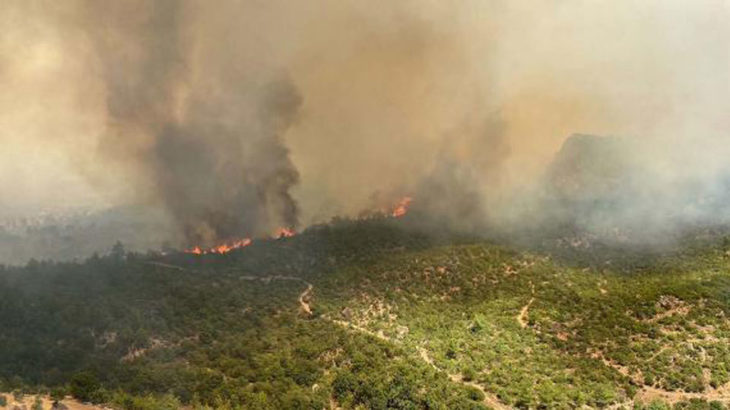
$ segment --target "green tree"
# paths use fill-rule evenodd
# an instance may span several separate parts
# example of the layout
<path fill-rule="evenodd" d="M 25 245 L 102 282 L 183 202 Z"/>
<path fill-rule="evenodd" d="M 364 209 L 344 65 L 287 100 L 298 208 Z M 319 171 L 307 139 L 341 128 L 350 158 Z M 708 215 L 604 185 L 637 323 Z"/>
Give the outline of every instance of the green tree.
<path fill-rule="evenodd" d="M 110 251 L 110 255 L 114 260 L 119 261 L 123 260 L 125 258 L 126 252 L 124 245 L 119 241 L 117 241 L 113 246 Z"/>
<path fill-rule="evenodd" d="M 72 378 L 70 384 L 70 389 L 71 395 L 81 401 L 88 401 L 91 399 L 92 395 L 100 386 L 100 385 L 95 375 L 88 371 L 84 371 L 75 374 Z"/>
<path fill-rule="evenodd" d="M 67 393 L 65 389 L 61 387 L 57 387 L 53 389 L 52 389 L 50 393 L 50 397 L 53 402 L 54 407 L 57 407 L 60 402 L 65 398 L 66 394 Z"/>

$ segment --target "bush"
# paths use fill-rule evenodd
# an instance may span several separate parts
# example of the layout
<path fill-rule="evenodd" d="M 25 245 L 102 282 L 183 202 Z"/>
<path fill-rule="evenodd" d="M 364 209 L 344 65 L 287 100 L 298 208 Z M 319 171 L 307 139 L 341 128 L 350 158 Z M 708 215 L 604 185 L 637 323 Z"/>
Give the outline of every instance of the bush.
<path fill-rule="evenodd" d="M 670 408 L 668 405 L 661 401 L 655 400 L 650 403 L 646 408 L 646 410 L 670 410 Z"/>
<path fill-rule="evenodd" d="M 469 386 L 468 391 L 468 398 L 471 400 L 480 402 L 484 400 L 485 399 L 485 395 L 478 389 Z"/>
<path fill-rule="evenodd" d="M 86 402 L 90 401 L 94 393 L 99 389 L 100 385 L 95 375 L 90 372 L 81 372 L 75 374 L 72 378 L 70 384 L 70 389 L 71 395 L 82 402 Z"/>
<path fill-rule="evenodd" d="M 463 380 L 466 381 L 471 381 L 475 379 L 477 374 L 477 372 L 471 367 L 466 367 L 462 372 Z"/>
<path fill-rule="evenodd" d="M 344 397 L 348 393 L 354 392 L 358 385 L 357 378 L 356 380 L 355 376 L 348 372 L 342 372 L 338 374 L 333 382 L 333 387 L 335 395 L 337 399 Z"/>
<path fill-rule="evenodd" d="M 52 389 L 50 393 L 50 397 L 54 404 L 59 402 L 63 400 L 67 394 L 66 390 L 62 387 L 57 387 L 53 389 Z"/>
<path fill-rule="evenodd" d="M 713 401 L 709 403 L 709 408 L 712 410 L 723 410 L 727 408 L 721 402 L 717 401 Z"/>

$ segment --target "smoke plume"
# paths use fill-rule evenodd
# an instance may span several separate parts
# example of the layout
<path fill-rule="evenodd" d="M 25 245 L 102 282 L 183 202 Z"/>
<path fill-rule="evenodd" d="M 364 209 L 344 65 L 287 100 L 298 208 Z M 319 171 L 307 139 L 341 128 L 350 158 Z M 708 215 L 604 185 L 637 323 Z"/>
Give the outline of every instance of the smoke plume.
<path fill-rule="evenodd" d="M 268 233 L 279 227 L 296 227 L 299 223 L 297 206 L 289 191 L 300 179 L 281 137 L 295 120 L 302 99 L 297 90 L 286 77 L 248 78 L 246 72 L 206 73 L 213 82 L 197 87 L 193 71 L 208 67 L 195 67 L 191 42 L 186 39 L 187 18 L 184 3 L 174 0 L 157 2 L 85 3 L 85 18 L 107 93 L 106 102 L 110 126 L 100 141 L 102 154 L 111 161 L 118 160 L 149 182 L 150 194 L 168 210 L 190 244 L 212 244 L 220 240 Z"/>
<path fill-rule="evenodd" d="M 728 3 L 719 0 L 594 2 L 466 0 L 457 4 L 417 0 L 373 4 L 352 0 L 319 0 L 312 2 L 233 0 L 211 3 L 192 0 L 130 1 L 9 1 L 0 5 L 0 113 L 2 208 L 25 208 L 51 203 L 105 207 L 138 204 L 163 212 L 170 221 L 169 236 L 176 244 L 210 244 L 234 237 L 268 235 L 280 227 L 302 227 L 340 215 L 355 216 L 375 205 L 413 195 L 413 209 L 437 224 L 474 231 L 494 227 L 509 229 L 553 223 L 570 224 L 598 232 L 621 226 L 659 237 L 683 224 L 716 222 L 726 213 L 730 78 L 730 55 L 725 44 L 730 31 Z M 24 184 L 13 183 L 17 174 L 26 177 Z"/>

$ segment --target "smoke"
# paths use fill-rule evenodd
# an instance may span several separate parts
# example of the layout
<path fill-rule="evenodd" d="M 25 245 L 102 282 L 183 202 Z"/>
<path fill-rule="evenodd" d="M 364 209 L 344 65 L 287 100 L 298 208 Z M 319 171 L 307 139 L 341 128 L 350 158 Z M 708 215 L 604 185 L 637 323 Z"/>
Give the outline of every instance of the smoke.
<path fill-rule="evenodd" d="M 302 100 L 297 90 L 285 76 L 272 74 L 261 78 L 248 78 L 249 72 L 220 72 L 217 65 L 196 65 L 194 54 L 194 39 L 189 39 L 188 9 L 180 0 L 153 2 L 126 2 L 122 4 L 84 3 L 83 16 L 106 89 L 106 104 L 110 126 L 100 139 L 100 154 L 110 161 L 117 161 L 144 181 L 145 194 L 160 202 L 171 214 L 189 244 L 211 244 L 221 240 L 269 233 L 278 227 L 296 227 L 299 223 L 297 206 L 290 193 L 291 187 L 297 184 L 299 177 L 281 137 L 293 123 Z M 204 70 L 204 84 L 198 84 L 195 70 Z"/>
<path fill-rule="evenodd" d="M 645 160 L 644 152 L 636 142 L 625 138 L 575 134 L 568 138 L 548 168 L 541 184 L 544 190 L 536 202 L 551 210 L 552 223 L 568 225 L 605 240 L 621 242 L 672 242 L 674 233 L 681 233 L 684 229 L 728 224 L 730 209 L 727 204 L 730 199 L 730 168 L 722 167 L 710 174 L 696 174 L 694 170 L 680 170 L 673 168 L 671 173 L 658 169 L 655 162 Z"/>
<path fill-rule="evenodd" d="M 169 214 L 181 243 L 205 244 L 241 236 L 270 234 L 278 227 L 302 227 L 340 215 L 355 216 L 379 203 L 413 195 L 413 209 L 446 226 L 461 229 L 507 228 L 567 221 L 586 229 L 609 231 L 616 225 L 639 227 L 643 224 L 671 229 L 682 223 L 714 220 L 724 209 L 730 102 L 730 54 L 724 44 L 730 32 L 728 5 L 721 0 L 593 2 L 468 0 L 457 3 L 408 0 L 375 4 L 348 0 L 320 0 L 313 2 L 234 0 L 211 3 L 182 1 L 7 1 L 0 6 L 0 79 L 7 90 L 0 101 L 0 132 L 5 146 L 1 176 L 11 175 L 31 150 L 47 160 L 24 170 L 40 180 L 31 191 L 5 185 L 2 198 L 7 204 L 48 202 L 60 197 L 95 206 L 141 203 Z M 575 133 L 617 137 L 618 143 L 596 143 L 584 150 L 565 140 Z M 574 164 L 601 158 L 606 164 L 583 167 Z"/>

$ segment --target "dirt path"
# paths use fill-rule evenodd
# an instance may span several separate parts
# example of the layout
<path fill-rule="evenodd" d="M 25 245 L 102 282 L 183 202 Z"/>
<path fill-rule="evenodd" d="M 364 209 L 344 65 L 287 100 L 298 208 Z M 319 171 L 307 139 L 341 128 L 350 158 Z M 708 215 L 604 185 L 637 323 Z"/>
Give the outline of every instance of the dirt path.
<path fill-rule="evenodd" d="M 420 358 L 437 372 L 446 374 L 452 382 L 468 386 L 476 389 L 482 392 L 484 396 L 483 404 L 498 410 L 510 410 L 512 408 L 501 403 L 496 396 L 488 392 L 479 384 L 469 381 L 464 381 L 462 374 L 450 374 L 437 366 L 429 355 L 426 349 L 419 347 L 418 350 Z M 396 344 L 400 344 L 402 342 L 390 338 L 381 332 L 374 332 L 370 330 L 346 321 L 331 319 L 327 319 L 333 323 L 343 327 L 346 329 L 353 330 L 366 334 L 384 341 Z"/>
<path fill-rule="evenodd" d="M 452 382 L 471 387 L 480 391 L 484 397 L 483 404 L 498 410 L 508 410 L 512 408 L 500 402 L 498 398 L 487 391 L 480 385 L 471 381 L 465 381 L 462 374 L 451 374 L 435 365 L 428 353 L 423 347 L 418 349 L 420 358 L 438 372 L 446 374 Z M 271 275 L 262 277 L 256 276 L 242 276 L 238 279 L 251 281 L 260 280 L 268 283 L 274 280 L 288 280 L 299 281 L 307 285 L 306 289 L 299 295 L 298 301 L 302 311 L 311 317 L 312 309 L 309 299 L 313 289 L 313 285 L 301 278 L 292 276 Z M 387 336 L 381 331 L 375 332 L 347 321 L 324 318 L 327 320 L 346 329 L 357 331 L 390 343 L 400 344 L 400 342 Z M 527 305 L 522 308 L 517 318 L 522 328 L 526 328 L 528 311 L 535 299 L 534 295 L 530 300 Z M 157 262 L 148 262 L 151 264 L 172 269 L 186 271 L 187 269 L 180 267 Z M 535 291 L 534 283 L 530 282 L 532 295 Z"/>
<path fill-rule="evenodd" d="M 312 312 L 311 307 L 309 303 L 309 296 L 313 289 L 313 285 L 309 282 L 305 291 L 301 293 L 298 300 L 301 308 L 307 315 L 311 316 Z"/>
<path fill-rule="evenodd" d="M 262 281 L 266 283 L 269 283 L 274 280 L 285 280 L 301 282 L 307 286 L 305 290 L 299 295 L 298 300 L 301 309 L 306 315 L 311 316 L 313 313 L 310 303 L 310 296 L 313 290 L 313 285 L 309 282 L 299 277 L 294 276 L 276 275 L 270 275 L 268 276 L 243 276 L 239 277 L 240 280 L 257 281 Z"/>
<path fill-rule="evenodd" d="M 677 391 L 669 391 L 649 386 L 645 386 L 635 395 L 635 401 L 640 401 L 646 403 L 659 399 L 672 404 L 682 401 L 687 401 L 693 399 L 703 399 L 707 401 L 719 401 L 725 404 L 730 403 L 730 385 L 724 385 L 717 389 L 709 389 L 709 391 L 701 393 L 696 393 Z"/>
<path fill-rule="evenodd" d="M 598 359 L 605 365 L 632 379 L 640 388 L 633 399 L 611 405 L 605 409 L 617 409 L 633 406 L 635 402 L 649 403 L 654 400 L 659 400 L 672 404 L 693 399 L 701 399 L 709 401 L 719 401 L 725 404 L 730 404 L 730 383 L 715 389 L 708 387 L 706 392 L 698 393 L 666 390 L 644 384 L 640 375 L 631 374 L 627 368 L 605 358 L 601 352 L 597 352 L 592 356 Z M 418 352 L 421 359 L 438 372 L 446 374 L 452 382 L 472 387 L 482 392 L 484 396 L 483 404 L 499 410 L 508 410 L 512 408 L 502 403 L 496 396 L 488 392 L 480 385 L 471 381 L 465 381 L 462 374 L 450 374 L 436 365 L 426 349 L 419 347 Z M 271 275 L 267 276 L 240 276 L 239 280 L 258 281 L 269 283 L 274 280 L 284 280 L 297 281 L 306 285 L 306 289 L 299 295 L 298 302 L 302 311 L 309 316 L 313 314 L 310 298 L 314 288 L 312 284 L 299 277 L 280 275 Z M 398 344 L 401 342 L 390 338 L 381 331 L 375 332 L 347 321 L 325 318 L 324 319 L 344 328 L 366 334 L 387 342 Z M 532 298 L 522 307 L 516 319 L 522 329 L 527 328 L 529 324 L 528 317 L 530 308 L 535 301 L 535 284 L 530 281 Z M 653 322 L 668 316 L 686 313 L 682 308 L 675 307 L 646 321 Z M 68 399 L 63 401 L 70 409 L 87 410 L 104 408 L 81 404 Z M 144 262 L 147 264 L 181 271 L 194 272 L 193 270 L 160 262 Z M 44 409 L 51 407 L 47 398 L 43 398 Z M 28 396 L 25 401 L 29 401 L 28 408 L 32 402 Z M 6 397 L 11 398 L 11 394 Z"/>
<path fill-rule="evenodd" d="M 345 328 L 346 329 L 350 329 L 355 330 L 359 332 L 364 333 L 377 338 L 384 341 L 393 343 L 397 344 L 400 342 L 390 338 L 381 332 L 374 332 L 370 330 L 346 321 L 331 319 L 331 322 Z"/>
<path fill-rule="evenodd" d="M 650 323 L 655 323 L 665 318 L 677 315 L 685 315 L 689 312 L 689 308 L 685 306 L 675 307 L 671 308 L 664 312 L 657 314 L 650 318 L 645 320 L 645 322 Z"/>
<path fill-rule="evenodd" d="M 631 372 L 628 367 L 623 366 L 608 359 L 600 351 L 596 351 L 590 356 L 601 361 L 604 365 L 613 369 L 632 380 L 639 388 L 633 399 L 611 405 L 606 409 L 616 409 L 633 406 L 635 402 L 649 403 L 654 400 L 660 400 L 672 404 L 693 399 L 700 399 L 708 401 L 719 401 L 725 404 L 730 404 L 730 383 L 715 389 L 707 386 L 705 392 L 698 393 L 679 391 L 671 391 L 644 384 L 644 379 L 640 372 L 636 374 Z M 528 320 L 529 310 L 535 300 L 535 285 L 530 282 L 532 296 L 526 305 L 522 307 L 516 319 L 522 329 L 527 328 L 529 324 Z M 666 317 L 678 314 L 686 314 L 689 309 L 685 306 L 674 306 L 666 311 L 647 320 L 647 322 L 654 322 Z M 666 347 L 655 354 L 652 359 L 665 351 Z"/>
<path fill-rule="evenodd" d="M 300 277 L 282 275 L 254 276 L 249 275 L 239 277 L 240 280 L 253 281 L 261 281 L 269 284 L 273 280 L 285 280 L 298 281 L 306 285 L 308 287 L 298 296 L 298 300 L 301 310 L 309 316 L 313 314 L 309 301 L 313 289 L 313 285 Z M 149 262 L 145 262 L 146 264 L 165 268 L 188 272 L 195 272 L 194 270 L 188 269 L 178 266 L 160 262 L 150 261 Z"/>
<path fill-rule="evenodd" d="M 670 391 L 650 386 L 644 385 L 636 394 L 633 399 L 606 407 L 607 410 L 616 410 L 626 408 L 632 408 L 635 403 L 647 404 L 658 400 L 666 403 L 672 406 L 677 403 L 694 399 L 701 399 L 709 402 L 714 401 L 719 401 L 726 405 L 730 404 L 730 384 L 727 384 L 717 389 L 712 389 L 708 392 L 702 393 L 697 393 L 677 391 Z"/>
<path fill-rule="evenodd" d="M 644 321 L 648 323 L 654 323 L 668 317 L 677 315 L 684 316 L 690 312 L 691 306 L 682 300 L 673 296 L 665 295 L 661 295 L 655 305 L 658 308 L 665 308 L 665 311 L 657 314 L 650 318 Z"/>
<path fill-rule="evenodd" d="M 465 381 L 462 374 L 451 374 L 435 365 L 427 350 L 420 346 L 418 349 L 420 357 L 435 370 L 441 373 L 445 373 L 452 382 L 462 384 L 479 390 L 484 396 L 483 404 L 498 410 L 508 410 L 512 408 L 500 402 L 496 396 L 488 392 L 480 385 L 471 381 Z"/>
<path fill-rule="evenodd" d="M 189 272 L 193 272 L 193 270 L 188 269 L 178 266 L 165 263 L 161 262 L 152 261 L 148 261 L 146 262 L 142 262 L 145 264 L 155 266 L 182 271 Z"/>
<path fill-rule="evenodd" d="M 0 397 L 4 395 L 7 400 L 7 404 L 6 408 L 11 409 L 15 407 L 26 409 L 32 409 L 37 396 L 41 399 L 41 406 L 43 410 L 49 410 L 53 409 L 53 402 L 49 396 L 24 395 L 22 399 L 18 401 L 9 393 L 0 393 Z M 78 401 L 69 396 L 68 396 L 60 402 L 69 410 L 108 410 L 111 408 L 99 405 L 85 404 Z"/>
<path fill-rule="evenodd" d="M 695 392 L 671 391 L 648 385 L 643 383 L 643 377 L 639 374 L 631 374 L 627 368 L 605 358 L 601 352 L 593 353 L 592 357 L 600 359 L 605 365 L 632 379 L 640 388 L 633 399 L 626 402 L 614 404 L 607 409 L 618 409 L 627 406 L 632 407 L 635 402 L 640 402 L 645 404 L 655 400 L 660 400 L 668 403 L 672 405 L 678 402 L 694 399 L 702 399 L 708 401 L 719 401 L 725 404 L 730 404 L 730 383 L 723 385 L 716 389 L 707 387 L 705 392 Z"/>
<path fill-rule="evenodd" d="M 527 328 L 528 324 L 528 315 L 529 309 L 535 300 L 534 293 L 535 295 L 535 289 L 534 284 L 530 281 L 531 290 L 531 294 L 533 295 L 525 306 L 523 306 L 516 318 L 521 328 Z"/>
<path fill-rule="evenodd" d="M 596 351 L 591 354 L 591 358 L 598 359 L 602 362 L 605 366 L 610 367 L 617 371 L 623 375 L 631 379 L 635 384 L 639 385 L 643 385 L 643 376 L 640 374 L 632 374 L 629 368 L 614 362 L 608 359 L 604 355 L 602 351 Z"/>

